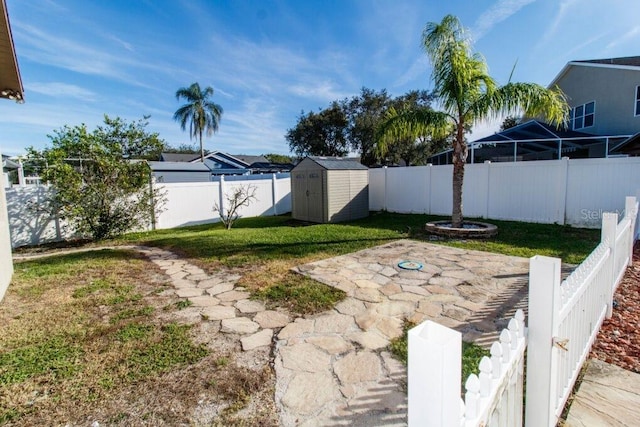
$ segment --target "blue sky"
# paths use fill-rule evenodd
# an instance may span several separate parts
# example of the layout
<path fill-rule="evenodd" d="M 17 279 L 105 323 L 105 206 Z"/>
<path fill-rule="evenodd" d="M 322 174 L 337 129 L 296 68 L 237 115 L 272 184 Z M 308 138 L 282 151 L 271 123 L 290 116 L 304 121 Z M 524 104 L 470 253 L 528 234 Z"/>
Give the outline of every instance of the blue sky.
<path fill-rule="evenodd" d="M 0 149 L 4 154 L 20 155 L 26 146 L 43 147 L 50 143 L 46 135 L 63 126 L 83 123 L 92 128 L 101 122 L 104 114 L 135 120 L 150 114 L 148 129 L 156 132 L 172 146 L 190 142 L 189 137 L 171 117 L 180 104 L 175 98 L 176 89 L 195 82 L 215 88 L 214 100 L 225 108 L 219 132 L 204 142 L 207 149 L 246 154 L 288 153 L 285 131 L 295 125 L 298 113 L 326 107 L 331 101 L 354 95 L 364 86 L 378 90 L 385 88 L 393 95 L 431 87 L 429 65 L 420 47 L 420 33 L 428 21 L 439 21 L 447 14 L 456 14 L 473 35 L 476 50 L 484 55 L 494 78 L 505 84 L 515 63 L 514 81 L 531 81 L 547 85 L 569 60 L 638 55 L 640 33 L 635 0 L 405 0 L 384 1 L 314 0 L 269 1 L 141 0 L 6 0 L 25 91 L 26 104 L 0 102 Z M 495 132 L 498 124 L 486 123 L 476 126 L 472 139 Z"/>

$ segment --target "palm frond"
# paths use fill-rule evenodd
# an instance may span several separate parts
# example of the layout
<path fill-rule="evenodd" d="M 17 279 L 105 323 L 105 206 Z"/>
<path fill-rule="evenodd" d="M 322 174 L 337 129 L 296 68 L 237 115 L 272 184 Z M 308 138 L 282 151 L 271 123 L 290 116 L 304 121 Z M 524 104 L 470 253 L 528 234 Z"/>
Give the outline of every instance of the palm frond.
<path fill-rule="evenodd" d="M 478 100 L 473 107 L 472 115 L 475 120 L 486 118 L 497 118 L 507 115 L 522 113 L 529 117 L 539 117 L 551 124 L 557 126 L 563 125 L 568 118 L 569 108 L 564 95 L 559 88 L 548 89 L 535 83 L 508 83 Z"/>
<path fill-rule="evenodd" d="M 397 141 L 409 138 L 416 139 L 420 137 L 429 137 L 440 138 L 445 136 L 450 131 L 450 118 L 447 114 L 426 108 L 411 110 L 405 110 L 398 112 L 395 108 L 391 107 L 387 113 L 385 119 L 376 131 L 376 150 L 378 155 L 384 156 L 388 151 L 390 145 Z"/>

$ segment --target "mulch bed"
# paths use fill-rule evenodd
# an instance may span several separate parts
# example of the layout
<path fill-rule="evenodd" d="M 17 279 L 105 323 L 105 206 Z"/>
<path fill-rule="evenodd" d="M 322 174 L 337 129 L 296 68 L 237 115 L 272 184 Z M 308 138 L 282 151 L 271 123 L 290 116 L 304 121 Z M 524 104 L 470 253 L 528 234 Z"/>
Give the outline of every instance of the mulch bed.
<path fill-rule="evenodd" d="M 633 265 L 628 268 L 614 296 L 614 307 L 611 319 L 605 319 L 591 352 L 590 356 L 633 372 L 640 373 L 640 243 L 637 243 L 634 249 Z"/>

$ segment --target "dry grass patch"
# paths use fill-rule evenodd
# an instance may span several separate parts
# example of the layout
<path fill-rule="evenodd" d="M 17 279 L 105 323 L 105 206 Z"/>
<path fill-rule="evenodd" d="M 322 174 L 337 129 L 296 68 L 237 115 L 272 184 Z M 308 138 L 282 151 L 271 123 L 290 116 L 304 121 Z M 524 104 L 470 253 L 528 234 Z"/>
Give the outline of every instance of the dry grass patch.
<path fill-rule="evenodd" d="M 345 298 L 346 294 L 342 291 L 292 271 L 290 270 L 296 265 L 300 265 L 311 261 L 308 259 L 300 260 L 278 260 L 270 261 L 243 276 L 239 284 L 252 291 L 254 298 L 266 301 L 268 308 L 282 308 L 295 315 L 307 315 L 321 312 L 330 309 L 338 302 Z"/>
<path fill-rule="evenodd" d="M 194 335 L 201 330 L 170 321 L 170 312 L 181 308 L 178 298 L 160 292 L 168 287 L 163 273 L 135 251 L 97 251 L 17 263 L 14 279 L 0 308 L 0 393 L 0 425 L 86 425 L 96 421 L 103 425 L 162 425 L 223 423 L 229 425 L 244 423 L 270 425 L 274 412 L 266 403 L 247 414 L 243 413 L 254 400 L 269 402 L 272 378 L 267 371 L 250 372 L 236 364 L 231 356 L 219 354 L 214 344 Z M 215 384 L 229 384 L 221 389 Z"/>

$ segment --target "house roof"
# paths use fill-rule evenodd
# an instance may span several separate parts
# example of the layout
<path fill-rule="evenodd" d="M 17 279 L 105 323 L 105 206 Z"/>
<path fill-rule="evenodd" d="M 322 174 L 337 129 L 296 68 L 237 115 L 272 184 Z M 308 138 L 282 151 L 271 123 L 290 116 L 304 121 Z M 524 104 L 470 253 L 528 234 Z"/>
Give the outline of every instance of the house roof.
<path fill-rule="evenodd" d="M 586 60 L 576 60 L 568 62 L 551 82 L 548 87 L 552 87 L 556 86 L 559 80 L 567 73 L 570 68 L 575 66 L 594 67 L 616 69 L 622 69 L 640 71 L 640 56 L 632 56 L 628 57 L 624 57 Z"/>
<path fill-rule="evenodd" d="M 582 60 L 574 61 L 572 62 L 587 63 L 599 64 L 616 65 L 629 66 L 640 67 L 640 56 L 632 56 L 628 57 L 610 58 L 604 59 Z"/>
<path fill-rule="evenodd" d="M 306 157 L 319 165 L 325 169 L 330 170 L 368 170 L 368 168 L 360 163 L 352 159 L 347 158 L 331 157 L 324 157 L 311 156 Z"/>
<path fill-rule="evenodd" d="M 7 9 L 5 0 L 0 0 L 0 98 L 12 99 L 21 103 L 24 99 L 24 93 L 15 51 Z"/>
<path fill-rule="evenodd" d="M 215 152 L 210 153 L 205 156 L 205 159 L 210 159 L 219 161 L 240 169 L 243 168 L 248 168 L 249 164 L 229 154 L 218 151 L 213 151 Z M 199 156 L 198 158 L 191 161 L 193 162 L 199 160 Z"/>
<path fill-rule="evenodd" d="M 17 169 L 20 167 L 19 163 L 15 161 L 11 160 L 9 156 L 3 154 L 1 157 L 2 157 L 2 168 L 10 170 Z"/>
<path fill-rule="evenodd" d="M 162 152 L 160 156 L 160 161 L 171 162 L 190 162 L 195 159 L 199 159 L 201 154 L 185 153 L 166 153 Z"/>
<path fill-rule="evenodd" d="M 178 162 L 168 161 L 147 161 L 152 171 L 175 172 L 204 172 L 209 173 L 210 169 L 203 163 L 199 162 L 195 163 Z"/>
<path fill-rule="evenodd" d="M 247 165 L 251 165 L 254 163 L 269 163 L 269 160 L 265 157 L 261 155 L 255 156 L 255 155 L 233 154 L 231 156 L 246 163 Z"/>
<path fill-rule="evenodd" d="M 559 139 L 572 138 L 589 137 L 594 135 L 567 129 L 559 129 L 542 122 L 535 120 L 530 120 L 519 125 L 474 141 L 474 143 L 497 141 L 504 141 L 517 140 L 515 141 L 538 139 Z"/>
<path fill-rule="evenodd" d="M 637 133 L 622 142 L 610 151 L 615 154 L 619 153 L 622 154 L 626 154 L 636 156 L 640 156 L 640 133 Z"/>

